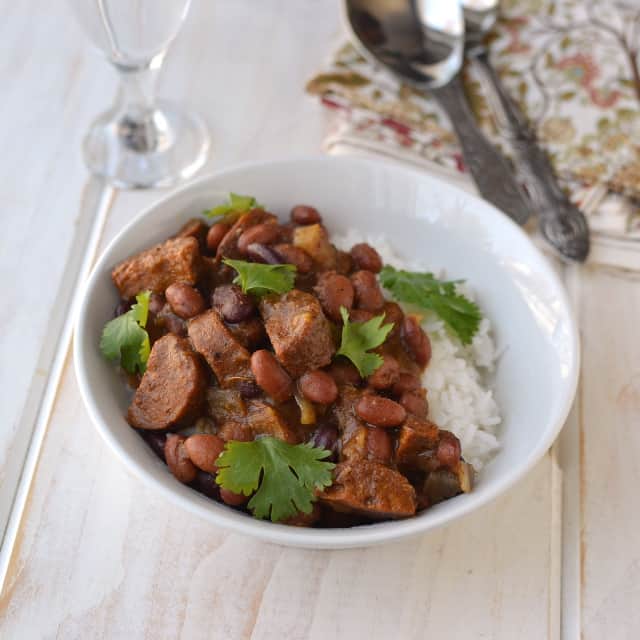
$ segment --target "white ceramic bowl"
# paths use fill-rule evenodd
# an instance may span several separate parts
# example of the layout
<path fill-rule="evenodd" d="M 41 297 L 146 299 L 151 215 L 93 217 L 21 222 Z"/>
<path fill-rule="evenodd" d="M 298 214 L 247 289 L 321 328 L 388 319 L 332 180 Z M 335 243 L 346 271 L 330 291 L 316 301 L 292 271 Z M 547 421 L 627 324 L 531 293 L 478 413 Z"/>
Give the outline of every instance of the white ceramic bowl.
<path fill-rule="evenodd" d="M 165 496 L 215 525 L 280 544 L 318 548 L 340 548 L 370 545 L 420 533 L 452 521 L 490 502 L 520 479 L 546 452 L 564 423 L 574 396 L 578 371 L 578 340 L 564 290 L 548 263 L 519 227 L 489 204 L 428 175 L 378 161 L 343 158 L 313 157 L 240 166 L 203 178 L 166 197 L 139 215 L 109 244 L 86 284 L 74 342 L 75 366 L 82 396 L 97 430 L 128 469 Z M 98 346 L 102 328 L 119 299 L 110 278 L 111 267 L 121 260 L 173 234 L 184 221 L 224 198 L 229 191 L 252 194 L 278 214 L 286 216 L 292 205 L 303 202 L 319 208 L 330 231 L 341 232 L 353 227 L 384 235 L 396 250 L 410 259 L 420 258 L 435 268 L 445 268 L 449 278 L 464 278 L 475 288 L 482 309 L 492 320 L 497 344 L 505 348 L 495 378 L 495 393 L 504 417 L 500 435 L 502 449 L 482 471 L 472 492 L 439 504 L 410 519 L 343 529 L 302 529 L 260 521 L 208 499 L 174 479 L 141 438 L 124 421 L 129 396 L 113 367 L 101 357 Z"/>

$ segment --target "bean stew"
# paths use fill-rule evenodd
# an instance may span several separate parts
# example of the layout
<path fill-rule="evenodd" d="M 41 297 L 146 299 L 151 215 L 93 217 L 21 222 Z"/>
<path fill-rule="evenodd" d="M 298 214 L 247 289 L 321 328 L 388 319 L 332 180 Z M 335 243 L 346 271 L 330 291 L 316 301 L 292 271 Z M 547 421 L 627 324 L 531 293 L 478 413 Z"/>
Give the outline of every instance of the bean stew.
<path fill-rule="evenodd" d="M 340 251 L 332 243 L 319 211 L 310 205 L 295 205 L 285 222 L 248 198 L 233 196 L 249 206 L 230 206 L 210 223 L 198 217 L 188 221 L 176 235 L 119 263 L 111 273 L 120 296 L 115 319 L 106 325 L 101 344 L 104 355 L 119 363 L 133 392 L 126 419 L 165 464 L 176 480 L 229 507 L 295 526 L 342 527 L 411 516 L 439 502 L 471 489 L 473 468 L 462 459 L 459 440 L 429 419 L 428 391 L 420 379 L 431 358 L 431 344 L 417 317 L 386 297 L 378 277 L 384 263 L 375 248 L 361 242 L 348 252 Z"/>

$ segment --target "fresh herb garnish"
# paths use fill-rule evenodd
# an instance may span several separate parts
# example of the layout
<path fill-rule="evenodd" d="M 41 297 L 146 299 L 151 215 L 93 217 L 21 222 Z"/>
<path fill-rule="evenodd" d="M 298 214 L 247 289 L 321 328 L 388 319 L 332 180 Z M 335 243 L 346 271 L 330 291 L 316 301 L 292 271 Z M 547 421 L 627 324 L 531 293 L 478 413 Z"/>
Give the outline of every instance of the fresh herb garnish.
<path fill-rule="evenodd" d="M 108 322 L 103 330 L 100 342 L 100 348 L 103 355 L 109 360 L 119 362 L 123 369 L 129 373 L 144 372 L 150 351 L 150 345 L 149 336 L 145 328 L 147 321 L 151 291 L 144 291 L 136 296 L 136 302 L 130 310 Z"/>
<path fill-rule="evenodd" d="M 241 195 L 230 192 L 227 202 L 207 210 L 203 211 L 203 215 L 209 218 L 222 217 L 230 221 L 236 218 L 241 214 L 255 208 L 264 209 L 263 205 L 259 204 L 254 197 Z"/>
<path fill-rule="evenodd" d="M 233 282 L 240 285 L 244 293 L 250 292 L 259 296 L 269 293 L 285 293 L 293 289 L 296 275 L 296 266 L 289 264 L 280 264 L 272 265 L 242 261 L 242 260 L 225 259 L 223 262 L 237 271 L 238 275 L 234 278 Z"/>
<path fill-rule="evenodd" d="M 357 368 L 360 374 L 364 378 L 376 371 L 383 364 L 383 358 L 375 353 L 369 353 L 369 350 L 380 346 L 393 328 L 394 323 L 382 324 L 386 315 L 382 314 L 364 322 L 350 322 L 346 307 L 341 307 L 340 311 L 343 321 L 341 344 L 336 355 L 342 355 L 348 358 Z"/>
<path fill-rule="evenodd" d="M 431 273 L 421 273 L 397 270 L 390 266 L 385 266 L 380 273 L 381 285 L 391 292 L 396 300 L 414 305 L 435 312 L 458 337 L 464 345 L 470 344 L 479 327 L 480 321 L 482 316 L 479 307 L 473 302 L 456 291 L 456 286 L 460 281 L 440 281 Z"/>
<path fill-rule="evenodd" d="M 334 464 L 323 460 L 331 455 L 328 450 L 313 447 L 310 443 L 292 445 L 268 435 L 250 442 L 231 441 L 226 443 L 224 450 L 217 460 L 218 473 L 216 481 L 221 487 L 238 494 L 250 495 L 255 492 L 248 504 L 255 518 L 264 519 L 269 518 L 274 522 L 288 519 L 299 512 L 310 513 L 315 499 L 314 491 L 331 485 Z"/>

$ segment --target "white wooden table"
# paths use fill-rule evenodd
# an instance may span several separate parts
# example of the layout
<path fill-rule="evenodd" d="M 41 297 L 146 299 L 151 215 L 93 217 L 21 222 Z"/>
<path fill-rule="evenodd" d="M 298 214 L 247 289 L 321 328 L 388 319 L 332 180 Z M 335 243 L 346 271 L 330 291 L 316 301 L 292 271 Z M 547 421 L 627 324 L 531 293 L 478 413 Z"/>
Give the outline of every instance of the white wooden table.
<path fill-rule="evenodd" d="M 558 444 L 519 485 L 496 503 L 460 523 L 414 540 L 372 549 L 332 552 L 279 548 L 216 529 L 159 498 L 130 476 L 105 448 L 83 408 L 69 355 L 71 314 L 78 279 L 83 279 L 97 253 L 138 210 L 160 196 L 159 192 L 118 192 L 87 176 L 79 154 L 80 140 L 92 118 L 111 102 L 116 87 L 115 74 L 92 52 L 62 3 L 0 0 L 0 35 L 2 104 L 0 193 L 5 227 L 0 240 L 1 309 L 0 314 L 0 522 L 10 520 L 0 558 L 5 579 L 0 601 L 0 638 L 240 638 L 337 639 L 499 638 L 632 639 L 640 638 L 640 463 L 640 344 L 636 320 L 640 315 L 640 287 L 632 274 L 592 267 L 563 269 L 581 329 L 583 348 L 582 380 L 574 410 Z M 320 107 L 302 92 L 306 80 L 343 38 L 336 0 L 210 0 L 194 0 L 192 13 L 167 61 L 160 92 L 196 107 L 208 117 L 215 149 L 205 171 L 239 161 L 318 151 L 326 127 Z"/>

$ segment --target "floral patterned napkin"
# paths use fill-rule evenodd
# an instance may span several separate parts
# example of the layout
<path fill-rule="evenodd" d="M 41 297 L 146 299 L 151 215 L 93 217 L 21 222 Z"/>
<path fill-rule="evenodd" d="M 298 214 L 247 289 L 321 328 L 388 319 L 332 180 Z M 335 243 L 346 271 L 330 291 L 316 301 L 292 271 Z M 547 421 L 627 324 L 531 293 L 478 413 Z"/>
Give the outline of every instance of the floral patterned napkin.
<path fill-rule="evenodd" d="M 640 249 L 640 168 L 640 2 L 631 0 L 503 0 L 500 20 L 488 38 L 491 58 L 505 85 L 530 120 L 563 185 L 588 216 L 593 231 L 601 242 L 633 243 L 626 248 Z M 463 158 L 446 116 L 427 95 L 401 84 L 383 69 L 365 60 L 348 44 L 335 54 L 329 68 L 309 81 L 306 91 L 319 96 L 335 115 L 334 128 L 326 146 L 367 150 L 411 161 L 433 162 L 450 175 L 465 173 Z M 485 133 L 508 154 L 510 149 L 500 139 L 472 64 L 463 70 L 468 99 Z"/>

